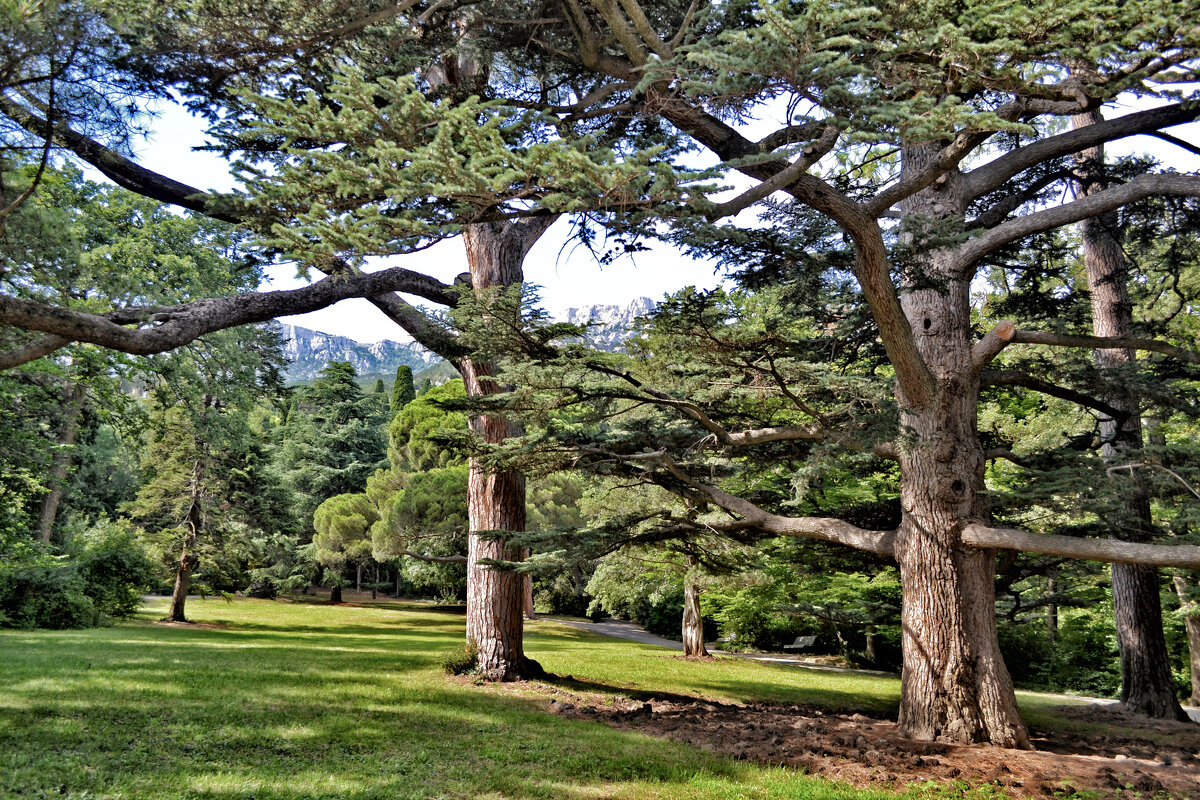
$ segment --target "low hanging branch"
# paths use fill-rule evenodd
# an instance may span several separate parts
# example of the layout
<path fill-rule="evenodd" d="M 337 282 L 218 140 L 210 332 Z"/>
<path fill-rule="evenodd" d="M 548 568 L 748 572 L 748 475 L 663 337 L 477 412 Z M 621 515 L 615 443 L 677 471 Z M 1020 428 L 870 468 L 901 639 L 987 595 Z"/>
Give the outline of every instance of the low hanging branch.
<path fill-rule="evenodd" d="M 424 562 L 441 563 L 467 563 L 467 556 L 458 555 L 448 556 L 435 556 L 418 553 L 407 550 L 401 550 L 394 553 L 395 556 L 407 556 Z"/>
<path fill-rule="evenodd" d="M 1132 337 L 1109 337 L 1065 334 L 1018 329 L 1012 320 L 1002 320 L 972 347 L 972 356 L 975 369 L 980 370 L 993 360 L 1009 344 L 1029 344 L 1099 350 L 1114 349 L 1125 349 L 1155 352 L 1173 357 L 1183 361 L 1200 364 L 1200 352 L 1176 346 L 1157 340 Z"/>
<path fill-rule="evenodd" d="M 1161 353 L 1187 362 L 1200 364 L 1200 352 L 1179 347 L 1157 340 L 1128 337 L 1108 337 L 1058 334 L 1049 332 L 1017 330 L 1012 339 L 1012 343 L 1031 344 L 1091 349 L 1129 349 Z"/>
<path fill-rule="evenodd" d="M 0 353 L 0 371 L 10 369 L 43 357 L 71 344 L 73 340 L 61 336 L 51 335 L 39 338 L 19 347 Z"/>
<path fill-rule="evenodd" d="M 737 517 L 740 525 L 751 524 L 770 534 L 822 540 L 893 558 L 897 530 L 872 531 L 835 518 L 791 517 L 774 514 L 745 499 L 693 478 L 662 453 L 639 454 L 636 460 L 644 469 L 646 462 L 654 462 L 668 474 L 654 479 L 663 488 L 690 499 L 708 502 Z M 985 549 L 1020 551 L 1083 560 L 1140 564 L 1165 567 L 1200 568 L 1200 546 L 1141 544 L 1109 539 L 1080 538 L 1053 534 L 1040 534 L 976 522 L 966 525 L 961 534 L 962 544 Z"/>
<path fill-rule="evenodd" d="M 1129 414 L 1101 400 L 1069 388 L 1060 386 L 1016 370 L 995 370 L 981 372 L 980 380 L 981 386 L 1015 386 L 1025 388 L 1074 403 L 1078 405 L 1096 410 L 1114 419 L 1125 419 Z"/>
<path fill-rule="evenodd" d="M 709 441 L 728 447 L 742 447 L 783 441 L 832 442 L 856 452 L 871 454 L 883 459 L 896 460 L 897 454 L 894 445 L 889 442 L 869 443 L 832 429 L 819 415 L 818 422 L 805 425 L 775 426 L 730 432 L 714 420 L 696 403 L 676 398 L 663 391 L 647 386 L 628 371 L 616 369 L 596 362 L 587 364 L 588 369 L 626 381 L 637 392 L 625 397 L 661 406 L 674 408 L 697 423 L 710 433 Z M 817 416 L 816 411 L 805 412 Z"/>
<path fill-rule="evenodd" d="M 222 329 L 271 320 L 276 317 L 311 312 L 348 298 L 371 297 L 397 291 L 418 295 L 434 302 L 453 306 L 458 296 L 453 288 L 423 274 L 397 267 L 374 273 L 329 277 L 304 288 L 206 299 L 176 306 L 120 309 L 106 314 L 90 314 L 33 301 L 0 296 L 0 324 L 45 333 L 49 336 L 0 355 L 0 364 L 10 367 L 33 360 L 70 341 L 87 342 L 123 352 L 142 355 L 165 352 Z M 152 327 L 134 328 L 125 326 L 145 324 Z"/>
<path fill-rule="evenodd" d="M 1200 546 L 1140 544 L 1111 539 L 1092 539 L 1049 534 L 1037 534 L 1012 528 L 992 527 L 979 523 L 967 525 L 962 534 L 963 543 L 982 548 L 1023 551 L 1082 560 L 1140 564 L 1149 566 L 1195 568 L 1200 567 Z"/>

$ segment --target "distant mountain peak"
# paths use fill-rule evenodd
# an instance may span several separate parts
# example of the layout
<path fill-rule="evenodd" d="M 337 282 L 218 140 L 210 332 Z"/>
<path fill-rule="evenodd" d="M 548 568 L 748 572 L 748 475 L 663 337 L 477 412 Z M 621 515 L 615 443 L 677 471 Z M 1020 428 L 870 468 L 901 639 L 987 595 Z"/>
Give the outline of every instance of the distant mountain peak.
<path fill-rule="evenodd" d="M 599 349 L 609 351 L 621 349 L 633 330 L 635 319 L 653 313 L 656 307 L 655 301 L 646 297 L 639 297 L 623 306 L 610 304 L 568 308 L 566 323 L 589 326 L 586 338 L 591 344 Z"/>
<path fill-rule="evenodd" d="M 439 363 L 442 359 L 414 342 L 402 343 L 389 340 L 365 344 L 348 337 L 335 335 L 288 324 L 279 324 L 284 343 L 283 350 L 290 363 L 285 371 L 285 377 L 290 382 L 303 382 L 313 380 L 330 361 L 347 361 L 354 366 L 360 377 L 392 379 L 399 365 L 407 365 L 418 371 Z"/>
<path fill-rule="evenodd" d="M 285 371 L 286 380 L 293 383 L 312 381 L 330 361 L 346 361 L 352 364 L 360 377 L 365 379 L 382 378 L 390 382 L 398 366 L 407 365 L 417 372 L 441 363 L 443 359 L 416 343 L 385 340 L 373 343 L 361 343 L 349 337 L 325 333 L 289 324 L 278 323 L 284 343 L 283 350 L 290 363 Z M 653 300 L 642 296 L 625 305 L 597 305 L 568 309 L 566 322 L 589 326 L 586 339 L 598 349 L 609 351 L 620 350 L 629 336 L 636 318 L 652 313 L 656 306 Z"/>

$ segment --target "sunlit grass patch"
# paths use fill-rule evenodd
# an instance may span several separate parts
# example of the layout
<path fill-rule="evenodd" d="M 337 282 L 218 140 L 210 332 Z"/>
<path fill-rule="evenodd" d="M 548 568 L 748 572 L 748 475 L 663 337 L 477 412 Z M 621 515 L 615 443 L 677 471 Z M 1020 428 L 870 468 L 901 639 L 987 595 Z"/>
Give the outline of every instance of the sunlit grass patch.
<path fill-rule="evenodd" d="M 891 793 L 865 792 L 783 769 L 730 759 L 680 743 L 548 714 L 547 700 L 532 687 L 482 687 L 445 677 L 438 663 L 463 642 L 463 617 L 421 605 L 340 606 L 216 598 L 188 603 L 197 626 L 159 625 L 166 603 L 156 602 L 133 622 L 103 630 L 0 633 L 0 797 L 251 800 L 453 798 L 765 798 L 885 798 Z M 729 659 L 687 663 L 668 650 L 609 639 L 548 622 L 531 623 L 526 648 L 569 689 L 612 695 L 698 695 L 726 702 L 773 701 L 889 711 L 900 691 L 895 678 L 828 673 Z"/>

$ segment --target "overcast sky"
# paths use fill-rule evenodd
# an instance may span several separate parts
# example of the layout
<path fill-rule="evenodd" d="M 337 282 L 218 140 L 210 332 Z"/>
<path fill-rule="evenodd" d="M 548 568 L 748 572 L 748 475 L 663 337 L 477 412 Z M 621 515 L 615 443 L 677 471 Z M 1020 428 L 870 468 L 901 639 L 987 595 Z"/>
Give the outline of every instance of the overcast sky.
<path fill-rule="evenodd" d="M 689 259 L 668 246 L 653 242 L 651 251 L 619 259 L 616 263 L 600 266 L 589 252 L 568 242 L 569 228 L 567 220 L 559 220 L 532 249 L 525 262 L 526 281 L 542 287 L 543 307 L 558 317 L 568 308 L 604 304 L 623 305 L 638 297 L 657 299 L 686 286 L 713 287 L 721 280 L 710 263 Z M 229 190 L 234 184 L 225 161 L 216 154 L 192 150 L 205 143 L 203 123 L 176 106 L 162 106 L 151 138 L 135 147 L 138 161 L 149 168 L 205 190 Z M 408 340 L 407 335 L 365 300 L 350 300 L 311 314 L 280 319 L 290 323 L 367 342 L 385 339 Z M 379 266 L 402 266 L 432 275 L 447 283 L 467 269 L 462 243 L 456 239 L 437 244 L 424 252 L 377 262 Z M 1108 146 L 1111 155 L 1148 151 L 1169 167 L 1180 171 L 1200 170 L 1200 159 L 1178 148 L 1149 137 L 1139 136 Z M 270 288 L 293 288 L 303 284 L 288 266 L 272 270 Z M 1172 132 L 1199 144 L 1198 125 L 1177 126 Z M 1131 105 L 1118 104 L 1105 110 L 1110 118 L 1136 109 Z M 773 129 L 778 121 L 763 119 L 760 127 Z M 754 212 L 742 212 L 739 221 L 750 222 Z M 1137 101 L 1137 109 L 1150 104 Z"/>

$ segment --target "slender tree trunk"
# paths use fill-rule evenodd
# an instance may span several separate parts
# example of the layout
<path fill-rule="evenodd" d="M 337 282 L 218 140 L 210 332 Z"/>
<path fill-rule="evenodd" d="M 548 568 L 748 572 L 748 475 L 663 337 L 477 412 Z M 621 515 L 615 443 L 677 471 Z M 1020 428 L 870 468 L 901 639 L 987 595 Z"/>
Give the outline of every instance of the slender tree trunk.
<path fill-rule="evenodd" d="M 525 479 L 519 472 L 490 473 L 475 459 L 470 460 L 468 492 L 469 537 L 467 571 L 467 637 L 479 650 L 479 672 L 486 680 L 505 681 L 544 674 L 540 666 L 523 653 L 523 617 L 526 599 L 524 576 L 511 571 L 497 570 L 478 563 L 482 560 L 521 561 L 523 553 L 501 538 L 483 537 L 480 532 L 523 531 L 525 526 Z M 519 222 L 480 223 L 466 227 L 463 234 L 473 290 L 480 291 L 509 287 L 521 283 L 523 258 L 550 222 L 544 220 Z M 479 397 L 503 392 L 506 388 L 493 378 L 495 365 L 465 359 L 460 366 L 468 396 Z M 497 444 L 520 432 L 515 425 L 500 417 L 476 415 L 470 419 L 471 428 L 488 444 Z"/>
<path fill-rule="evenodd" d="M 995 553 L 963 546 L 960 539 L 965 523 L 988 518 L 984 492 L 984 458 L 977 434 L 978 377 L 972 362 L 969 289 L 961 264 L 912 238 L 921 231 L 909 230 L 904 242 L 922 253 L 917 270 L 924 274 L 903 293 L 902 306 L 922 355 L 937 382 L 933 398 L 920 403 L 907 399 L 898 383 L 902 432 L 900 452 L 902 517 L 894 549 L 901 571 L 903 667 L 899 727 L 910 738 L 959 742 L 986 742 L 1007 747 L 1031 747 L 1016 705 L 1011 679 L 1000 655 L 995 620 Z M 964 214 L 966 204 L 952 176 L 906 201 L 903 211 L 907 220 L 940 219 Z M 919 169 L 938 151 L 935 144 L 905 149 L 905 169 Z"/>
<path fill-rule="evenodd" d="M 1047 635 L 1050 641 L 1056 641 L 1058 634 L 1058 604 L 1052 601 L 1047 604 Z M 1057 578 L 1051 575 L 1047 580 L 1047 594 L 1053 597 L 1057 594 Z"/>
<path fill-rule="evenodd" d="M 1189 596 L 1189 586 L 1187 581 L 1182 575 L 1175 575 L 1173 579 L 1173 585 L 1181 603 L 1181 610 L 1185 615 L 1185 625 L 1188 643 L 1191 686 L 1191 694 L 1187 704 L 1200 708 L 1200 604 Z"/>
<path fill-rule="evenodd" d="M 865 657 L 867 662 L 872 665 L 878 664 L 877 641 L 877 636 L 874 626 L 869 626 L 865 632 Z"/>
<path fill-rule="evenodd" d="M 707 657 L 709 655 L 705 645 L 700 603 L 701 590 L 695 581 L 692 571 L 697 568 L 698 560 L 695 556 L 689 556 L 688 561 L 689 569 L 684 578 L 684 603 L 682 621 L 682 634 L 685 656 Z"/>
<path fill-rule="evenodd" d="M 532 580 L 532 575 L 527 573 L 523 575 L 523 615 L 526 620 L 534 620 L 537 618 L 534 599 Z M 528 559 L 532 552 L 531 548 L 523 548 L 521 555 L 522 560 Z"/>
<path fill-rule="evenodd" d="M 192 576 L 198 564 L 198 559 L 194 552 L 201 530 L 203 522 L 201 503 L 201 465 L 198 460 L 194 467 L 191 483 L 191 499 L 184 523 L 185 533 L 180 556 L 176 566 L 176 575 L 170 609 L 166 619 L 175 622 L 186 622 L 185 606 Z"/>
<path fill-rule="evenodd" d="M 71 381 L 62 388 L 62 422 L 58 435 L 50 473 L 50 489 L 44 497 L 41 506 L 38 525 L 38 539 L 46 544 L 50 542 L 61 501 L 64 495 L 80 427 L 86 391 L 82 383 Z"/>
<path fill-rule="evenodd" d="M 361 594 L 362 570 L 362 564 L 358 563 L 356 566 L 356 592 Z"/>
<path fill-rule="evenodd" d="M 1131 712 L 1157 718 L 1188 720 L 1175 698 L 1173 678 L 1162 625 L 1160 578 L 1157 568 L 1118 563 L 1111 566 L 1115 622 L 1121 661 L 1121 700 Z M 1127 265 L 1117 237 L 1118 220 L 1115 212 L 1081 222 L 1084 261 L 1091 301 L 1094 333 L 1098 336 L 1130 336 L 1132 327 L 1132 310 L 1127 288 Z M 1105 400 L 1127 414 L 1121 421 L 1101 416 L 1102 454 L 1107 461 L 1137 459 L 1142 449 L 1142 426 L 1136 398 L 1129 392 L 1115 388 Z M 1137 474 L 1121 473 L 1115 478 L 1120 481 L 1125 509 L 1113 538 L 1142 543 L 1150 538 L 1153 526 L 1149 499 Z M 1103 189 L 1103 149 L 1097 146 L 1079 154 L 1077 162 L 1078 194 L 1084 196 Z M 1132 350 L 1098 350 L 1095 359 L 1102 370 L 1119 370 L 1135 361 Z M 1073 117 L 1076 129 L 1103 121 L 1099 111 Z"/>
<path fill-rule="evenodd" d="M 371 588 L 371 596 L 372 600 L 377 599 L 377 594 L 379 582 L 379 569 L 378 564 L 375 564 L 373 570 L 373 576 Z"/>

